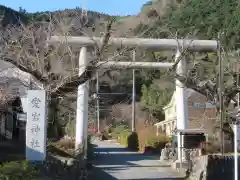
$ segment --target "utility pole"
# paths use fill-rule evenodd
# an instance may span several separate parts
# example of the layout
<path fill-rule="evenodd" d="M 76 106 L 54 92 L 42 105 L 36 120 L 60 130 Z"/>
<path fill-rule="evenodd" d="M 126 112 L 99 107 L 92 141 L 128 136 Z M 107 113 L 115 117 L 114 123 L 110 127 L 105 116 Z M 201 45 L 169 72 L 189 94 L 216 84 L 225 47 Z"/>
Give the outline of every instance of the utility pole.
<path fill-rule="evenodd" d="M 82 0 L 82 9 L 81 7 L 82 11 L 82 16 L 88 17 L 87 16 L 87 12 L 88 14 L 86 6 L 86 0 Z"/>
<path fill-rule="evenodd" d="M 221 37 L 219 33 L 218 38 L 218 49 L 217 51 L 218 55 L 219 71 L 219 94 L 218 92 L 219 96 L 219 107 L 220 123 L 220 134 L 221 150 L 222 155 L 224 152 L 224 136 L 223 127 L 224 115 L 223 98 L 223 70 L 222 63 L 221 52 L 220 41 L 220 37 Z"/>
<path fill-rule="evenodd" d="M 136 120 L 135 115 L 136 117 L 135 110 L 135 100 L 136 102 L 135 97 L 135 92 L 136 94 L 135 85 L 135 69 L 133 69 L 132 85 L 132 132 L 135 132 L 136 131 L 135 126 L 135 118 Z M 133 54 L 133 62 L 137 61 L 136 60 L 136 52 L 134 49 Z"/>
<path fill-rule="evenodd" d="M 239 75 L 239 71 L 238 64 L 236 65 L 237 67 L 237 88 L 239 88 L 240 82 Z M 237 105 L 239 109 L 240 105 L 240 93 L 238 93 L 237 95 L 238 99 L 237 97 L 238 101 L 237 100 L 238 103 Z"/>
<path fill-rule="evenodd" d="M 99 75 L 97 71 L 96 74 L 96 104 L 97 118 L 97 132 L 100 133 L 100 112 L 99 103 L 100 99 L 99 92 Z"/>
<path fill-rule="evenodd" d="M 81 11 L 82 9 L 81 18 L 81 22 L 84 27 L 88 22 L 88 12 L 86 6 L 86 0 L 82 0 L 82 6 Z"/>
<path fill-rule="evenodd" d="M 238 124 L 239 118 L 239 114 L 238 112 L 238 116 L 237 114 L 235 125 L 233 127 L 235 128 L 233 129 L 235 134 L 234 135 L 234 180 L 238 180 L 238 132 L 239 134 L 238 130 L 239 122 Z M 237 88 L 239 88 L 239 73 L 238 62 L 237 65 Z M 237 108 L 239 112 L 240 103 L 240 95 L 238 92 L 237 96 L 238 100 L 237 103 L 238 101 Z"/>

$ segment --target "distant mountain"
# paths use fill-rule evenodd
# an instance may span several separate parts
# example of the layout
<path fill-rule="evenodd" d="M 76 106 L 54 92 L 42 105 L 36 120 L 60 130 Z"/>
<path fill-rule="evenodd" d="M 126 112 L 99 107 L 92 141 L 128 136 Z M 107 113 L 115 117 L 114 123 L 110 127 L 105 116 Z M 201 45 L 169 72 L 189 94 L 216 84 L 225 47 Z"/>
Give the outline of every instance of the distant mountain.
<path fill-rule="evenodd" d="M 24 14 L 20 12 L 14 10 L 10 8 L 6 7 L 2 5 L 0 5 L 0 22 L 3 27 L 7 26 L 9 24 L 16 24 L 20 22 L 20 21 L 26 23 L 28 21 L 28 17 Z"/>
<path fill-rule="evenodd" d="M 49 19 L 49 14 L 53 14 L 52 15 L 59 13 L 64 14 L 65 17 L 69 17 L 73 18 L 78 16 L 82 11 L 80 8 L 72 9 L 68 9 L 51 12 L 49 11 L 32 13 L 28 13 L 23 9 L 19 8 L 21 9 L 18 11 L 12 9 L 2 5 L 0 5 L 0 20 L 2 25 L 5 26 L 8 24 L 14 24 L 19 23 L 19 21 L 26 23 L 31 20 L 36 21 L 48 21 Z M 100 13 L 92 11 L 88 11 L 88 16 L 89 22 L 93 22 L 95 20 L 107 20 L 113 16 L 107 15 L 109 14 Z"/>

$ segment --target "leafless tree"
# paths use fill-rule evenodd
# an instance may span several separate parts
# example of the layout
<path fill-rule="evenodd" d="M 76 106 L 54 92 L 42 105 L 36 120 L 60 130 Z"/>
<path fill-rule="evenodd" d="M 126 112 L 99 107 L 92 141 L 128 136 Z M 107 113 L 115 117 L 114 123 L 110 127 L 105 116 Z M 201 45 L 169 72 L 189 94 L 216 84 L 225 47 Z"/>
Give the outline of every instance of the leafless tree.
<path fill-rule="evenodd" d="M 62 44 L 50 45 L 46 44 L 48 39 L 53 35 L 67 35 L 71 34 L 80 35 L 84 34 L 87 35 L 82 18 L 74 20 L 78 21 L 78 27 L 76 27 L 76 22 L 62 18 L 59 14 L 53 15 L 49 14 L 50 23 L 36 22 L 32 22 L 27 25 L 21 23 L 18 25 L 9 25 L 1 29 L 0 44 L 0 59 L 12 64 L 21 70 L 32 75 L 35 80 L 41 83 L 48 92 L 53 96 L 70 92 L 75 91 L 77 86 L 93 76 L 95 70 L 90 66 L 80 78 L 78 75 L 78 58 L 79 50 L 66 43 Z M 112 19 L 108 24 L 103 39 L 103 43 L 100 47 L 96 44 L 93 51 L 95 55 L 91 63 L 93 67 L 102 57 L 103 52 L 104 52 L 110 36 L 110 32 L 113 21 Z"/>
<path fill-rule="evenodd" d="M 7 108 L 7 107 L 11 101 L 12 101 L 17 97 L 12 94 L 10 93 L 9 92 L 8 90 L 4 88 L 0 88 L 0 104 L 1 108 Z"/>

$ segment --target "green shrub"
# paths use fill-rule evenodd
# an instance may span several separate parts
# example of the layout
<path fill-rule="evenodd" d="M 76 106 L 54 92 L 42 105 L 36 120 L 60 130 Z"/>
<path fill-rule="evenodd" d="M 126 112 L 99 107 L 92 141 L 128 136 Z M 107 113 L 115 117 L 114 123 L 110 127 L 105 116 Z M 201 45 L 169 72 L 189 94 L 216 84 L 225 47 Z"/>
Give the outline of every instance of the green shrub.
<path fill-rule="evenodd" d="M 139 141 L 139 147 L 140 151 L 144 152 L 147 150 L 151 150 L 151 152 L 156 153 L 160 153 L 162 148 L 164 148 L 166 144 L 166 143 L 170 142 L 171 138 L 163 134 L 160 134 L 158 137 L 156 134 L 156 126 L 152 125 L 146 126 L 143 124 L 138 124 L 137 129 Z"/>
<path fill-rule="evenodd" d="M 92 145 L 92 136 L 88 135 L 88 140 L 87 138 L 88 143 L 87 148 L 87 156 L 88 160 L 91 160 L 89 161 L 93 160 L 94 154 L 94 148 L 95 148 L 93 143 Z"/>
<path fill-rule="evenodd" d="M 132 150 L 138 150 L 139 148 L 138 136 L 136 132 L 131 132 L 127 124 L 120 124 L 112 128 L 111 132 L 111 135 L 116 138 L 117 138 L 119 143 L 123 146 L 127 147 Z"/>
<path fill-rule="evenodd" d="M 115 134 L 120 134 L 125 131 L 129 129 L 128 126 L 123 124 L 124 125 L 119 125 L 117 126 L 112 128 L 112 133 Z"/>
<path fill-rule="evenodd" d="M 127 131 L 123 131 L 118 137 L 118 140 L 121 145 L 127 147 L 131 150 L 137 151 L 138 149 L 139 151 L 139 145 L 138 136 L 136 132 Z"/>
<path fill-rule="evenodd" d="M 16 162 L 18 161 L 14 161 L 3 164 L 0 168 L 0 180 L 31 180 L 37 177 L 39 174 L 38 170 L 35 167 L 31 165 L 26 161 Z"/>
<path fill-rule="evenodd" d="M 131 150 L 138 151 L 139 149 L 139 145 L 138 134 L 136 132 L 132 132 L 132 133 L 128 135 L 127 140 L 127 144 L 128 146 L 127 147 Z"/>
<path fill-rule="evenodd" d="M 118 139 L 119 143 L 123 146 L 126 146 L 127 148 L 128 144 L 128 138 L 131 133 L 131 132 L 124 130 L 126 131 L 124 131 L 118 135 Z"/>
<path fill-rule="evenodd" d="M 120 138 L 120 136 L 125 136 L 127 132 L 128 133 L 130 131 L 128 125 L 124 124 L 118 124 L 120 125 L 112 126 L 111 129 L 111 136 L 114 138 Z"/>
<path fill-rule="evenodd" d="M 146 137 L 145 142 L 145 146 L 156 148 L 161 147 L 159 148 L 164 148 L 166 144 L 166 143 L 170 142 L 170 138 L 164 135 L 162 135 L 158 136 Z"/>

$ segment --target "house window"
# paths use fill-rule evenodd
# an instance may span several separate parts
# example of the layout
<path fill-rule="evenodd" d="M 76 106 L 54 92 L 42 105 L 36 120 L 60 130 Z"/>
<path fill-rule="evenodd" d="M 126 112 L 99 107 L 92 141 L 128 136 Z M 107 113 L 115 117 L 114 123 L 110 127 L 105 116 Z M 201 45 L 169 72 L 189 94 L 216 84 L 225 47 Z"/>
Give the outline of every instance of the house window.
<path fill-rule="evenodd" d="M 200 108 L 200 103 L 193 103 L 193 107 L 196 108 Z"/>
<path fill-rule="evenodd" d="M 12 94 L 16 94 L 16 95 L 20 93 L 19 88 L 12 88 L 11 91 Z"/>
<path fill-rule="evenodd" d="M 215 108 L 217 106 L 215 104 L 207 103 L 206 104 L 206 108 Z"/>
<path fill-rule="evenodd" d="M 205 108 L 205 104 L 195 103 L 193 103 L 193 108 Z"/>

